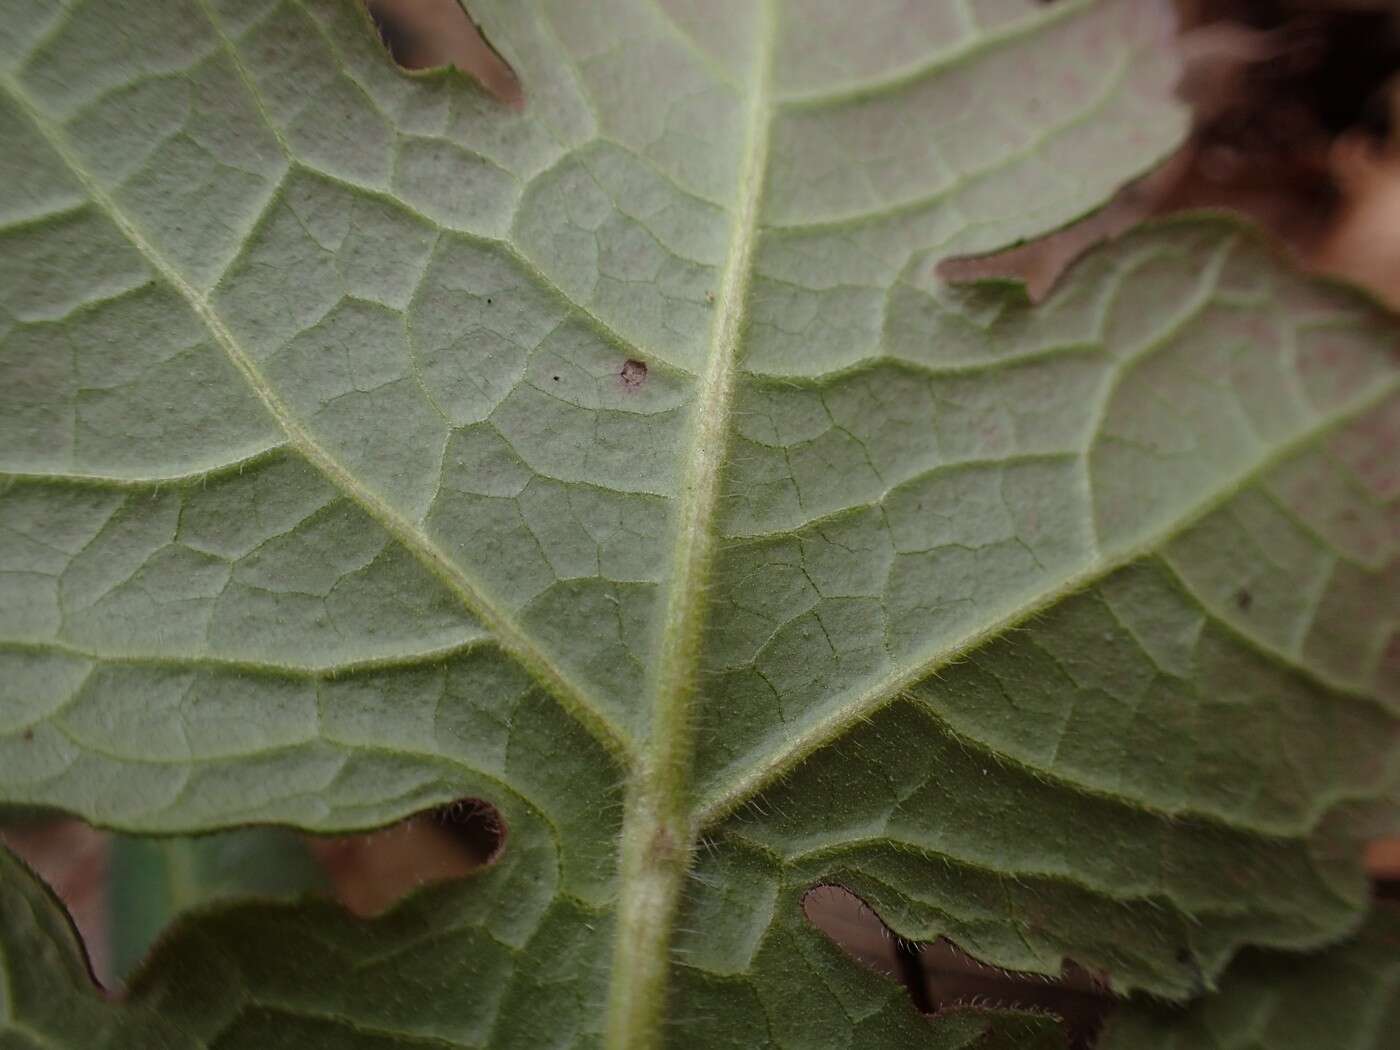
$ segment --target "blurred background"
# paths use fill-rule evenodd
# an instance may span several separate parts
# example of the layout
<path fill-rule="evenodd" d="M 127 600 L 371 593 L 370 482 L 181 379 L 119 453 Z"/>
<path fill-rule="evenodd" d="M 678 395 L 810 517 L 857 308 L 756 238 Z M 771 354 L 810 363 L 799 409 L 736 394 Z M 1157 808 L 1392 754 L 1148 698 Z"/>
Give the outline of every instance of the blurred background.
<path fill-rule="evenodd" d="M 1350 279 L 1400 309 L 1400 3 L 1395 0 L 1176 0 L 1180 15 L 1181 95 L 1194 113 L 1194 131 L 1181 149 L 1157 171 L 1124 189 L 1102 211 L 1048 238 L 995 256 L 945 264 L 950 278 L 1015 273 L 1040 297 L 1069 263 L 1090 247 L 1153 215 L 1202 207 L 1243 213 L 1273 233 L 1305 268 Z M 489 805 L 469 800 L 368 835 L 313 839 L 277 829 L 250 829 L 192 839 L 136 839 L 102 833 L 78 822 L 33 812 L 0 814 L 0 837 L 29 862 L 67 903 L 89 949 L 95 975 L 105 988 L 117 991 L 174 914 L 210 900 L 236 895 L 293 896 L 302 892 L 330 893 L 358 914 L 376 915 L 417 885 L 465 874 L 491 859 L 508 834 Z M 946 943 L 918 946 L 899 943 L 857 899 L 839 888 L 823 887 L 806 899 L 808 916 L 856 958 L 901 980 L 922 1009 L 973 999 L 1043 1006 L 1066 1016 L 1077 1045 L 1087 1045 L 1109 999 L 1089 974 L 1067 971 L 1058 982 L 1031 981 L 984 968 Z M 370 11 L 394 60 L 410 70 L 453 64 L 471 73 L 507 104 L 521 104 L 521 87 L 453 0 L 366 0 Z M 1380 895 L 1400 897 L 1400 841 L 1373 843 L 1367 862 Z"/>

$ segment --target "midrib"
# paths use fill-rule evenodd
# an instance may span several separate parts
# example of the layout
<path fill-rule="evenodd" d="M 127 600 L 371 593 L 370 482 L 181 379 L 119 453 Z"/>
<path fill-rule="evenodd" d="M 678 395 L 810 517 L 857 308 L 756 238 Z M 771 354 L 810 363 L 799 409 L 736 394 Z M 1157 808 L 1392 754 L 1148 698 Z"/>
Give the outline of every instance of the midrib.
<path fill-rule="evenodd" d="M 676 530 L 675 562 L 664 617 L 647 744 L 629 787 L 621 839 L 621 879 L 608 1012 L 607 1045 L 612 1050 L 647 1050 L 660 1045 L 674 923 L 682 884 L 689 867 L 697 826 L 689 795 L 692 754 L 692 707 L 698 684 L 706 584 L 714 548 L 714 519 L 719 500 L 739 345 L 744 331 L 769 142 L 771 64 L 774 34 L 772 1 L 763 0 L 759 13 L 760 50 L 752 76 L 736 208 L 712 326 L 708 359 L 695 396 L 688 446 L 692 452 L 683 478 Z"/>

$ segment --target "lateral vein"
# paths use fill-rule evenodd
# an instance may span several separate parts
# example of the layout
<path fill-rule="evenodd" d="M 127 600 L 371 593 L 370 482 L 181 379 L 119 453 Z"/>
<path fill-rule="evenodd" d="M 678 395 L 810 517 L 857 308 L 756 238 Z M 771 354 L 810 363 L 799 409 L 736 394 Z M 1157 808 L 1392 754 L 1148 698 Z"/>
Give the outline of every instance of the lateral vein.
<path fill-rule="evenodd" d="M 1238 494 L 1245 485 L 1298 452 L 1324 434 L 1351 421 L 1400 392 L 1400 380 L 1385 383 L 1320 424 L 1309 428 L 1197 503 L 1194 508 L 1159 531 L 1069 577 L 1025 605 L 993 619 L 951 645 L 941 646 L 910 667 L 894 669 L 860 696 L 827 714 L 769 755 L 732 768 L 715 780 L 726 787 L 700 802 L 696 817 L 702 829 L 719 821 L 796 767 L 801 761 L 854 728 L 925 679 L 1041 613 L 1068 596 L 1089 587 L 1132 562 L 1155 552 L 1161 545 Z"/>

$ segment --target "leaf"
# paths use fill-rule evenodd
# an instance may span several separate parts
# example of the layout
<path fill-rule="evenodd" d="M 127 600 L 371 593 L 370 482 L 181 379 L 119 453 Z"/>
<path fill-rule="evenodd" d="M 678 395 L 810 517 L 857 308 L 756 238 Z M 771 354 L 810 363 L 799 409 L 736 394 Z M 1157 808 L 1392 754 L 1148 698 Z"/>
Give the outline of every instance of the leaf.
<path fill-rule="evenodd" d="M 108 918 L 114 971 L 124 979 L 136 968 L 163 930 L 180 913 L 223 898 L 258 897 L 285 897 L 323 887 L 325 880 L 303 842 L 296 836 L 280 829 L 242 829 L 200 838 L 142 838 L 116 835 L 111 842 L 109 863 Z"/>
<path fill-rule="evenodd" d="M 1382 906 L 1353 941 L 1308 959 L 1252 950 L 1243 953 L 1225 977 L 1220 998 L 1207 1000 L 1186 1011 L 1144 1008 L 1125 1011 L 1111 1021 L 1100 1044 L 1102 1050 L 1151 1050 L 1208 1045 L 1226 1050 L 1256 1046 L 1384 1046 L 1400 1024 L 1400 913 L 1392 906 Z"/>
<path fill-rule="evenodd" d="M 1166 152 L 1179 137 L 1164 3 L 989 0 L 898 5 L 477 2 L 471 8 L 526 89 L 524 112 L 497 105 L 454 72 L 409 76 L 394 68 L 349 0 L 147 0 L 141 4 L 10 4 L 2 15 L 0 125 L 19 167 L 0 185 L 1 467 L 1 787 L 7 802 L 54 806 L 129 832 L 193 832 L 257 821 L 325 831 L 372 827 L 462 796 L 490 800 L 510 834 L 488 871 L 420 894 L 373 923 L 322 906 L 221 908 L 181 924 L 117 1008 L 84 998 L 75 947 L 50 901 L 13 867 L 5 934 L 12 1039 L 81 1046 L 75 1024 L 144 1046 L 897 1046 L 1042 1045 L 1045 1018 L 971 1010 L 923 1021 L 896 986 L 850 962 L 802 917 L 800 898 L 817 883 L 846 884 L 906 938 L 946 937 L 988 965 L 1053 974 L 1068 957 L 1124 992 L 1183 999 L 1209 991 L 1242 946 L 1315 950 L 1352 932 L 1368 907 L 1355 836 L 1395 813 L 1396 429 L 1400 421 L 1394 323 L 1356 293 L 1299 279 L 1248 232 L 1217 218 L 1158 224 L 1094 253 L 1037 307 L 1012 283 L 946 286 L 937 263 L 1033 236 L 1073 219 Z M 13 974 L 38 951 L 50 976 Z"/>

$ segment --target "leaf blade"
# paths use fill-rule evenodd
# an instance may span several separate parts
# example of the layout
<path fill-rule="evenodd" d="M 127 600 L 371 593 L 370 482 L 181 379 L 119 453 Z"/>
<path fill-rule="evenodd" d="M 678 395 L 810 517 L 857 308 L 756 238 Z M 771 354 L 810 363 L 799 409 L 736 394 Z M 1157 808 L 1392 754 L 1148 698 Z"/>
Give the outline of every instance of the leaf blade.
<path fill-rule="evenodd" d="M 167 3 L 124 8 L 128 56 L 98 18 L 36 7 L 5 41 L 3 71 L 27 169 L 0 211 L 17 265 L 2 274 L 24 379 L 1 514 L 19 600 L 6 604 L 5 794 L 127 828 L 197 831 L 247 819 L 358 829 L 469 793 L 500 801 L 518 850 L 557 870 L 526 897 L 622 919 L 605 993 L 597 983 L 604 933 L 560 966 L 590 990 L 570 1033 L 620 1046 L 657 1042 L 677 914 L 718 914 L 757 867 L 773 903 L 697 952 L 724 963 L 700 981 L 779 988 L 780 943 L 806 959 L 805 995 L 840 986 L 840 1010 L 801 1038 L 842 1040 L 866 1022 L 892 1040 L 921 1030 L 908 1007 L 829 960 L 795 904 L 811 881 L 839 876 L 864 887 L 902 933 L 956 931 L 994 961 L 1055 972 L 1064 954 L 1116 968 L 1118 984 L 1183 997 L 1245 943 L 1321 944 L 1359 920 L 1353 845 L 1334 809 L 1388 792 L 1394 712 L 1353 703 L 1381 690 L 1385 637 L 1347 614 L 1385 591 L 1394 483 L 1376 461 L 1396 399 L 1390 328 L 1340 293 L 1304 286 L 1274 264 L 1228 255 L 1218 225 L 1183 223 L 1097 253 L 1035 310 L 1016 289 L 948 290 L 935 263 L 1045 231 L 1088 209 L 1177 140 L 1183 114 L 1165 98 L 1164 4 L 929 5 L 917 12 L 781 7 L 760 31 L 753 4 L 710 18 L 683 4 L 477 4 L 488 32 L 526 84 L 526 113 L 502 110 L 450 74 L 408 79 L 390 66 L 357 10 L 323 1 Z M 1214 688 L 1252 704 L 1262 681 L 1284 696 L 1278 754 L 1259 756 L 1240 712 L 1216 711 L 1202 773 L 1180 757 L 1195 739 L 1174 710 Z M 681 880 L 699 867 L 697 824 L 719 824 L 716 851 L 742 859 L 702 893 Z M 1194 667 L 1193 616 L 1246 668 L 1236 676 Z M 1240 865 L 1243 906 L 1223 907 L 1201 873 L 1219 859 Z M 207 424 L 188 408 L 238 375 L 247 389 Z M 1260 487 L 1234 490 L 1332 425 L 1342 427 Z M 304 1038 L 400 1039 L 365 1015 L 348 1031 Z M 1039 685 L 993 683 L 1048 649 Z M 1083 632 L 1096 615 L 1113 636 L 1096 666 Z M 1187 972 L 1175 954 L 1199 917 L 1210 919 Z M 936 1037 L 958 1046 L 982 1031 L 945 1017 Z M 962 793 L 929 801 L 927 785 L 963 769 Z M 1170 686 L 1143 693 L 1139 667 L 1156 663 Z M 1105 827 L 1124 835 L 1114 863 L 1097 856 Z M 445 907 L 471 907 L 475 882 L 443 894 Z M 1219 564 L 1243 535 L 1267 551 Z M 772 60 L 772 101 L 746 86 Z M 1331 456 L 1350 464 L 1347 485 L 1326 487 Z M 1037 896 L 1077 900 L 1062 916 L 1037 910 Z M 1339 770 L 1341 747 L 1359 738 L 1363 762 Z M 811 1018 L 789 1017 L 768 1038 L 791 1039 Z M 1333 752 L 1299 742 L 1324 723 Z M 772 109 L 770 135 L 743 114 Z M 140 399 L 162 390 L 154 425 Z"/>

